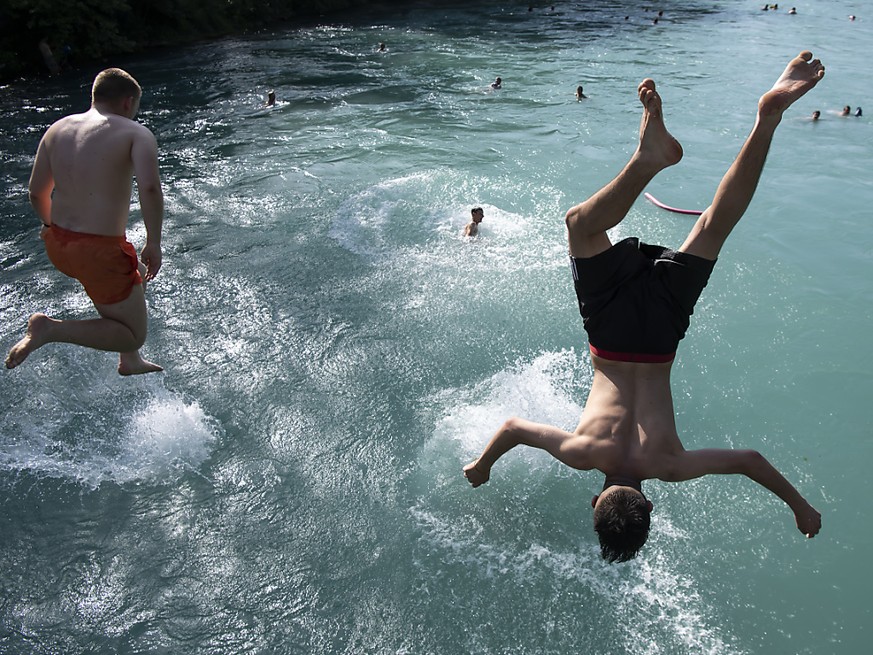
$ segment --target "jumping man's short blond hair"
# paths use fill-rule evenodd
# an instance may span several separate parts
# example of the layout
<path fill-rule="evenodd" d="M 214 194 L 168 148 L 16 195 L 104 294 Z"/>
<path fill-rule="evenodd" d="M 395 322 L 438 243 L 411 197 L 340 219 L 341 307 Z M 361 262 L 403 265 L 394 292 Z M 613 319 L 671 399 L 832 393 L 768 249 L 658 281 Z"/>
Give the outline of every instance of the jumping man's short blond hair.
<path fill-rule="evenodd" d="M 92 88 L 92 102 L 103 101 L 111 102 L 130 97 L 138 99 L 142 96 L 142 90 L 138 82 L 127 72 L 118 68 L 110 68 L 100 72 L 95 78 Z"/>

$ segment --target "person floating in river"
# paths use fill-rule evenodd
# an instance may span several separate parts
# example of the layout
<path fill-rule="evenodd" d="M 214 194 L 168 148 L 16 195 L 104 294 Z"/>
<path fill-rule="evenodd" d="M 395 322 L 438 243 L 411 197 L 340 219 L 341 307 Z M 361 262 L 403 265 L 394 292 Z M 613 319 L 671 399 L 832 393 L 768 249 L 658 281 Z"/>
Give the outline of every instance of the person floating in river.
<path fill-rule="evenodd" d="M 755 450 L 714 449 L 686 450 L 677 434 L 670 381 L 671 368 L 679 341 L 684 337 L 694 306 L 707 283 L 723 244 L 747 208 L 755 192 L 773 137 L 785 111 L 824 77 L 824 66 L 807 50 L 791 60 L 772 88 L 760 97 L 754 127 L 717 189 L 711 205 L 703 212 L 678 250 L 645 244 L 634 236 L 613 244 L 606 232 L 620 223 L 649 182 L 662 170 L 680 162 L 683 148 L 664 126 L 661 98 L 652 79 L 643 79 L 637 90 L 643 108 L 638 147 L 618 176 L 585 201 L 571 208 L 566 215 L 570 260 L 580 310 L 588 337 L 595 377 L 579 423 L 573 432 L 519 418 L 510 418 L 497 431 L 478 458 L 464 467 L 464 475 L 474 488 L 486 483 L 497 460 L 518 445 L 542 449 L 573 469 L 598 470 L 606 476 L 601 492 L 591 500 L 602 556 L 611 562 L 632 560 L 647 540 L 653 506 L 643 491 L 642 481 L 653 479 L 676 483 L 712 474 L 742 474 L 775 494 L 792 509 L 798 530 L 811 539 L 821 528 L 821 515 L 765 457 Z"/>
<path fill-rule="evenodd" d="M 462 234 L 467 237 L 474 237 L 478 235 L 479 225 L 482 221 L 484 217 L 484 210 L 480 207 L 475 207 L 471 209 L 471 222 L 466 225 Z"/>

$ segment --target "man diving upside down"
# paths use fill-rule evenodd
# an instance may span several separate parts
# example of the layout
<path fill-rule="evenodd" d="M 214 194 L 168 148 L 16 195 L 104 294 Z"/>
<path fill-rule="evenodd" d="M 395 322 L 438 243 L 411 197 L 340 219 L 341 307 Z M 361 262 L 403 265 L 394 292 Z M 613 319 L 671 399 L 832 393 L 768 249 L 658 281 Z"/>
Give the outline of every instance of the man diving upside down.
<path fill-rule="evenodd" d="M 579 307 L 589 339 L 594 378 L 578 427 L 573 432 L 512 417 L 500 427 L 479 457 L 464 468 L 464 475 L 474 488 L 488 482 L 495 461 L 519 444 L 545 450 L 568 466 L 581 470 L 597 469 L 606 475 L 601 493 L 593 498 L 594 522 L 604 559 L 621 562 L 634 558 L 648 537 L 652 504 L 642 492 L 642 481 L 652 478 L 674 483 L 712 474 L 743 474 L 777 495 L 793 510 L 798 529 L 810 539 L 820 531 L 821 517 L 788 480 L 757 451 L 724 449 L 685 450 L 677 434 L 670 383 L 670 372 L 678 343 L 685 335 L 694 306 L 708 280 L 722 246 L 748 206 L 755 192 L 773 136 L 785 110 L 823 79 L 825 67 L 806 50 L 792 60 L 772 88 L 760 98 L 755 126 L 719 185 L 711 205 L 703 212 L 678 251 L 645 244 L 633 236 L 613 245 L 606 233 L 624 218 L 639 195 L 658 172 L 681 161 L 682 148 L 664 126 L 661 99 L 652 80 L 646 78 L 637 89 L 643 108 L 638 149 L 615 179 L 566 214 L 570 257 Z"/>

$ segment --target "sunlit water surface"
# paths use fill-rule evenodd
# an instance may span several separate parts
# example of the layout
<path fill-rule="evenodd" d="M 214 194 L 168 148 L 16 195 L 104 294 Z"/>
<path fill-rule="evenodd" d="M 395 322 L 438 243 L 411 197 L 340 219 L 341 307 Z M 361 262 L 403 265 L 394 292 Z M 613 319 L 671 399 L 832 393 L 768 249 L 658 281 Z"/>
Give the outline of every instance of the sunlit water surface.
<path fill-rule="evenodd" d="M 555 8 L 475 1 L 380 12 L 115 62 L 133 72 L 145 89 L 140 120 L 158 136 L 167 206 L 163 269 L 148 291 L 151 325 L 145 354 L 167 367 L 163 375 L 119 379 L 113 355 L 51 345 L 0 378 L 0 581 L 0 652 L 9 653 L 859 653 L 870 640 L 871 381 L 873 130 L 869 118 L 839 118 L 844 104 L 873 106 L 873 17 L 862 2 L 800 2 L 797 16 L 761 11 L 759 2 L 666 2 L 659 25 L 636 2 L 557 2 Z M 634 148 L 639 114 L 634 87 L 646 75 L 659 81 L 669 126 L 685 146 L 685 160 L 656 179 L 648 190 L 669 205 L 703 208 L 750 128 L 758 98 L 800 48 L 811 48 L 828 66 L 825 82 L 786 114 L 753 204 L 724 251 L 673 369 L 677 422 L 686 447 L 753 447 L 765 453 L 823 513 L 824 530 L 813 542 L 802 539 L 786 506 L 744 478 L 705 479 L 682 485 L 648 483 L 656 508 L 650 542 L 635 562 L 611 567 L 600 561 L 588 503 L 603 477 L 570 471 L 540 452 L 514 451 L 496 466 L 490 484 L 473 492 L 460 474 L 502 421 L 514 414 L 573 428 L 592 378 L 567 264 L 562 213 L 614 176 Z M 94 69 L 0 88 L 2 179 L 0 342 L 5 350 L 19 338 L 31 311 L 81 319 L 93 313 L 85 295 L 47 263 L 25 195 L 38 137 L 59 116 L 85 109 Z M 662 211 L 641 199 L 614 234 L 678 247 L 694 219 Z M 486 210 L 479 239 L 460 236 L 474 204 Z M 140 247 L 145 236 L 136 202 L 129 237 Z M 505 88 L 493 93 L 488 84 L 499 74 Z M 261 107 L 271 87 L 279 103 Z M 590 98 L 575 101 L 579 83 Z"/>

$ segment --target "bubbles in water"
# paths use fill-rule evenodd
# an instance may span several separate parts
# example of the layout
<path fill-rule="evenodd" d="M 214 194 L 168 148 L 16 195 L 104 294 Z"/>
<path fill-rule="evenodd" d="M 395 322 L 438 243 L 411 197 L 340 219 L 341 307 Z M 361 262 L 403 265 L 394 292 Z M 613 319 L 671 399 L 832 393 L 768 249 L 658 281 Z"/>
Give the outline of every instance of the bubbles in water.
<path fill-rule="evenodd" d="M 484 445 L 483 435 L 490 435 L 507 419 L 513 416 L 520 416 L 536 422 L 550 423 L 571 430 L 578 421 L 583 407 L 576 401 L 584 398 L 586 385 L 590 384 L 589 368 L 572 349 L 541 354 L 531 362 L 518 364 L 515 368 L 501 371 L 470 390 L 451 390 L 442 394 L 448 412 L 436 424 L 435 435 L 440 439 L 446 438 L 460 442 L 467 454 L 476 455 Z M 468 402 L 457 403 L 458 398 L 468 399 Z"/>
<path fill-rule="evenodd" d="M 43 385 L 20 385 L 16 388 L 41 389 L 12 398 L 0 434 L 0 469 L 10 474 L 11 480 L 23 474 L 65 479 L 93 489 L 107 481 L 123 484 L 130 482 L 159 482 L 185 471 L 198 468 L 209 456 L 220 428 L 195 401 L 190 402 L 163 387 L 160 378 L 123 379 L 103 366 L 76 371 L 76 363 L 63 356 L 73 351 L 72 346 L 48 361 L 32 362 L 30 371 L 21 374 L 41 378 Z M 106 355 L 75 350 L 79 356 L 95 360 Z"/>

